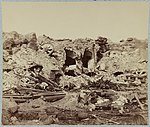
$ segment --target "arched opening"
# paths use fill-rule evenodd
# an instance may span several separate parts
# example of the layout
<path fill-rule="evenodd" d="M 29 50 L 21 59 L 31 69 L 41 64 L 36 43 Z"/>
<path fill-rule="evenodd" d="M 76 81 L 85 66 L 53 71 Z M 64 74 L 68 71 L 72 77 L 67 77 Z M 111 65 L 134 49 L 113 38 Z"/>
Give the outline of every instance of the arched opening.
<path fill-rule="evenodd" d="M 74 56 L 75 56 L 73 51 L 72 51 L 65 49 L 66 55 L 65 66 L 73 65 L 77 64 L 76 63 Z"/>
<path fill-rule="evenodd" d="M 88 62 L 92 57 L 92 52 L 91 52 L 87 49 L 85 49 L 84 54 L 82 59 L 83 67 L 89 68 L 88 67 Z"/>

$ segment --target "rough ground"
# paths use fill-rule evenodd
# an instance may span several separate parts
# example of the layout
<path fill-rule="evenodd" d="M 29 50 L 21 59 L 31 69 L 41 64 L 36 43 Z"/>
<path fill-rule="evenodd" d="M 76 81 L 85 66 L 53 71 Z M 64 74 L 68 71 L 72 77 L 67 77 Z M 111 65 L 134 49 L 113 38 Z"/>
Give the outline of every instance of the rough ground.
<path fill-rule="evenodd" d="M 119 42 L 115 43 L 104 37 L 99 37 L 96 39 L 91 39 L 89 38 L 72 40 L 70 39 L 54 39 L 44 35 L 37 37 L 35 33 L 30 33 L 26 35 L 22 35 L 14 31 L 9 33 L 3 32 L 3 90 L 2 123 L 6 125 L 10 124 L 15 125 L 34 125 L 38 124 L 42 125 L 59 124 L 91 124 L 89 125 L 98 124 L 118 124 L 123 125 L 127 124 L 131 125 L 142 124 L 147 124 L 148 114 L 147 77 L 148 63 L 148 40 L 139 40 L 135 38 L 128 38 Z"/>

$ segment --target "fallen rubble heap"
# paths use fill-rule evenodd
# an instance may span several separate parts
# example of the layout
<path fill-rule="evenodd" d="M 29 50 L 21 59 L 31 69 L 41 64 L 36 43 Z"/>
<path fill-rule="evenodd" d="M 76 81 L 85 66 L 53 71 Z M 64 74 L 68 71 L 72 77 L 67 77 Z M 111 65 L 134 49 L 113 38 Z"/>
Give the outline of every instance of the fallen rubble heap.
<path fill-rule="evenodd" d="M 68 39 L 59 39 L 55 40 L 45 35 L 37 37 L 35 33 L 31 33 L 26 35 L 22 35 L 15 32 L 8 33 L 3 33 L 3 109 L 2 123 L 5 124 L 147 124 L 148 106 L 147 86 L 148 84 L 147 78 L 148 42 L 147 40 L 140 40 L 133 38 L 128 38 L 126 41 L 122 40 L 118 43 L 114 43 L 103 37 L 99 37 L 95 40 L 89 38 L 72 40 Z"/>

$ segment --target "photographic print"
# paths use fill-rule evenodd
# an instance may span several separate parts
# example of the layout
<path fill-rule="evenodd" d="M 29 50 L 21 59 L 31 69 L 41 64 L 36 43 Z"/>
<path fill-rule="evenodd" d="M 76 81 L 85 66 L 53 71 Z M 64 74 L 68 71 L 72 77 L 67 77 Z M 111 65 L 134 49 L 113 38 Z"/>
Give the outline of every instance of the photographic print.
<path fill-rule="evenodd" d="M 2 2 L 2 36 L 3 54 L 2 109 L 2 118 L 1 120 L 3 125 L 50 125 L 54 124 L 63 125 L 148 125 L 148 22 L 149 2 L 108 2 Z"/>

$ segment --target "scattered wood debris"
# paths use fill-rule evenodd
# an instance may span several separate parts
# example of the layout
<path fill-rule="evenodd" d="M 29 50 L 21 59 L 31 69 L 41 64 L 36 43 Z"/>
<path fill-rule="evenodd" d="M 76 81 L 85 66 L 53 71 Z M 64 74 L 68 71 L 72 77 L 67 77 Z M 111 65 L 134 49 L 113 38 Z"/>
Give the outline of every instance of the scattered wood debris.
<path fill-rule="evenodd" d="M 34 124 L 82 124 L 147 124 L 148 102 L 147 87 L 148 83 L 147 78 L 147 69 L 148 53 L 148 42 L 134 38 L 128 38 L 126 41 L 121 39 L 120 43 L 110 43 L 106 37 L 99 37 L 95 40 L 89 38 L 72 40 L 70 39 L 60 39 L 56 40 L 44 35 L 37 37 L 35 33 L 31 33 L 26 35 L 22 35 L 15 32 L 8 33 L 3 33 L 3 110 L 2 124 L 12 124 L 16 125 L 25 123 Z"/>

